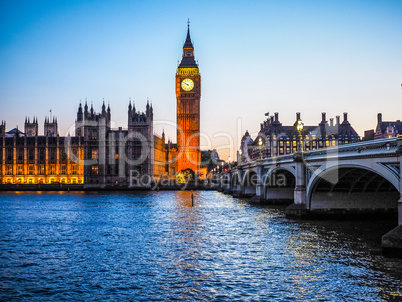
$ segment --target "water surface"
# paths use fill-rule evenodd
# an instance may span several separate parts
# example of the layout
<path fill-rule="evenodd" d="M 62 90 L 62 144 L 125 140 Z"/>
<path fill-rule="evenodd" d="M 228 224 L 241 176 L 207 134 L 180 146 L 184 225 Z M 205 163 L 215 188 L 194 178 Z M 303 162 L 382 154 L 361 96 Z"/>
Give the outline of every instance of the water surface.
<path fill-rule="evenodd" d="M 87 301 L 112 300 L 159 301 L 163 300 L 246 301 L 264 300 L 269 301 L 334 301 L 349 300 L 374 301 L 402 299 L 402 260 L 385 258 L 372 252 L 380 248 L 381 236 L 396 225 L 396 221 L 300 221 L 285 219 L 284 207 L 261 207 L 250 205 L 247 201 L 210 191 L 194 192 L 194 207 L 191 207 L 191 191 L 164 192 L 110 193 L 58 192 L 0 193 L 0 300 L 83 300 Z"/>

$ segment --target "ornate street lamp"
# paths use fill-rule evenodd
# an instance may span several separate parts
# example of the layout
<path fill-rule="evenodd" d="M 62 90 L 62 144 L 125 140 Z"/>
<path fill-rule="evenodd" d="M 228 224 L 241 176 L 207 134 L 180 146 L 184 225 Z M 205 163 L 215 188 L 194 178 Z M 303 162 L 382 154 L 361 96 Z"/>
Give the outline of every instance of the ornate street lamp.
<path fill-rule="evenodd" d="M 304 126 L 303 122 L 299 119 L 297 122 L 297 124 L 296 128 L 299 133 L 299 146 L 298 151 L 302 152 L 303 151 L 302 140 L 302 136 L 301 132 L 302 132 Z"/>
<path fill-rule="evenodd" d="M 258 143 L 260 147 L 260 159 L 262 159 L 262 140 L 260 136 L 259 141 Z"/>

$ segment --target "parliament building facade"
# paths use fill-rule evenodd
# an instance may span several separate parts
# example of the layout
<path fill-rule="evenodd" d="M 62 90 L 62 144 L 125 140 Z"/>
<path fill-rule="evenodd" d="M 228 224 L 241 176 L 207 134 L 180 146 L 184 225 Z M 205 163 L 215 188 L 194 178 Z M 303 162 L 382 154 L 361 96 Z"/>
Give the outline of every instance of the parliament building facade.
<path fill-rule="evenodd" d="M 1 147 L 0 152 L 0 184 L 81 184 L 89 187 L 110 186 L 145 186 L 162 178 L 170 180 L 175 179 L 181 170 L 192 170 L 197 177 L 204 178 L 206 174 L 205 169 L 200 168 L 201 155 L 200 146 L 200 113 L 201 77 L 194 56 L 194 48 L 192 44 L 188 26 L 186 39 L 183 48 L 182 60 L 176 72 L 177 128 L 177 143 L 166 142 L 164 132 L 161 137 L 154 134 L 153 123 L 153 107 L 147 102 L 145 111 L 139 112 L 130 101 L 127 116 L 127 128 L 111 129 L 111 108 L 103 103 L 100 113 L 94 110 L 93 105 L 89 108 L 87 103 L 79 105 L 75 125 L 75 133 L 64 137 L 59 135 L 57 118 L 45 118 L 43 135 L 38 134 L 38 120 L 35 116 L 32 121 L 26 117 L 23 132 L 17 128 L 7 131 L 5 121 L 1 121 L 0 130 Z"/>

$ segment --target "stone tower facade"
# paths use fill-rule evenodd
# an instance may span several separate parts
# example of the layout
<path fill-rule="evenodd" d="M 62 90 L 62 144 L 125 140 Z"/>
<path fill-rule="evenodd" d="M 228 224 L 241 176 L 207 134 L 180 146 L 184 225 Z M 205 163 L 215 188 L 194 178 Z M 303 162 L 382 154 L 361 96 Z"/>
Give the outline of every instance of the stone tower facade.
<path fill-rule="evenodd" d="M 34 117 L 32 122 L 31 123 L 29 117 L 26 117 L 24 127 L 24 129 L 26 136 L 37 136 L 38 134 L 38 124 L 37 119 L 38 118 Z"/>
<path fill-rule="evenodd" d="M 194 57 L 194 48 L 190 37 L 189 26 L 188 27 L 187 36 L 183 48 L 182 60 L 178 67 L 176 74 L 176 88 L 177 110 L 177 138 L 178 160 L 178 172 L 188 168 L 192 170 L 197 174 L 199 170 L 201 158 L 200 145 L 200 110 L 201 88 L 201 77 L 197 63 Z"/>

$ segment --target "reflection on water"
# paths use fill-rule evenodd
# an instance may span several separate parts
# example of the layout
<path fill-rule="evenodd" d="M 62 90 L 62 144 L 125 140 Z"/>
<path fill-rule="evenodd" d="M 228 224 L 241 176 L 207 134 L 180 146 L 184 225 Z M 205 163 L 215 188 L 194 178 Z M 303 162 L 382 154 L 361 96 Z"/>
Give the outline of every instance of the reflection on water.
<path fill-rule="evenodd" d="M 377 301 L 401 298 L 402 260 L 387 259 L 372 251 L 380 248 L 381 235 L 394 227 L 394 222 L 342 221 L 295 221 L 286 219 L 282 206 L 263 207 L 251 206 L 246 200 L 236 199 L 216 192 L 174 191 L 166 192 L 106 193 L 63 192 L 1 193 L 0 198 L 0 300 L 57 300 L 64 299 L 97 300 L 201 300 L 205 301 L 262 300 L 348 300 Z M 192 207 L 191 192 L 195 200 Z"/>

